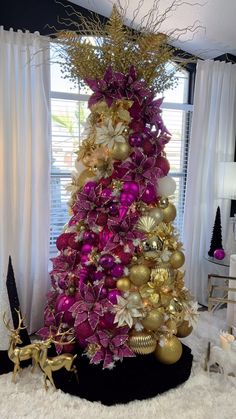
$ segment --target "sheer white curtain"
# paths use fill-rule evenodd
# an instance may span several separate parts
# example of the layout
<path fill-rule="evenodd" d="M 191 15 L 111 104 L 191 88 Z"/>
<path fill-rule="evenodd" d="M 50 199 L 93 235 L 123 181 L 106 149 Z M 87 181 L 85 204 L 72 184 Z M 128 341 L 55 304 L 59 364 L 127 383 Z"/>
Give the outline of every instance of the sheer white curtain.
<path fill-rule="evenodd" d="M 217 206 L 220 206 L 221 214 L 223 243 L 225 242 L 229 221 L 230 201 L 218 199 L 218 183 L 219 163 L 223 161 L 233 161 L 235 142 L 235 120 L 236 64 L 208 60 L 206 61 L 199 61 L 197 65 L 194 107 L 189 155 L 185 213 L 184 218 L 184 243 L 186 259 L 186 283 L 200 303 L 207 304 L 207 274 L 213 269 L 205 259 L 209 248 Z M 214 266 L 214 274 L 217 272 Z"/>
<path fill-rule="evenodd" d="M 30 333 L 42 325 L 43 308 L 48 287 L 48 271 L 49 215 L 50 199 L 49 195 L 50 181 L 49 93 L 50 89 L 48 46 L 48 40 L 37 34 L 9 31 L 0 28 L 0 324 L 2 324 L 2 313 L 7 304 L 4 290 L 7 270 L 8 258 L 11 254 L 21 307 L 26 317 Z"/>

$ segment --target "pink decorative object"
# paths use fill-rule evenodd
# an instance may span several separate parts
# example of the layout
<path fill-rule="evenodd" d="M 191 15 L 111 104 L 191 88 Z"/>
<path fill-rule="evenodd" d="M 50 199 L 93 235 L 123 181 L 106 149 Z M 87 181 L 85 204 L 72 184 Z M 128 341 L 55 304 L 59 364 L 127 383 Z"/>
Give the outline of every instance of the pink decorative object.
<path fill-rule="evenodd" d="M 123 251 L 124 250 L 120 250 L 116 252 L 117 255 L 121 261 L 124 265 L 128 265 L 131 261 L 132 257 L 132 253 L 128 253 Z"/>
<path fill-rule="evenodd" d="M 144 139 L 143 142 L 142 147 L 145 154 L 145 155 L 150 156 L 154 154 L 155 150 L 155 145 L 151 143 L 152 142 L 147 139 Z"/>
<path fill-rule="evenodd" d="M 60 312 L 64 312 L 68 310 L 75 302 L 76 301 L 74 296 L 68 296 L 64 294 L 60 294 L 62 295 L 59 295 L 56 301 L 55 308 L 56 312 L 58 313 Z"/>
<path fill-rule="evenodd" d="M 44 314 L 44 318 L 45 326 L 49 327 L 53 325 L 55 325 L 55 317 L 53 312 L 48 308 L 46 308 Z"/>
<path fill-rule="evenodd" d="M 105 269 L 109 269 L 114 265 L 114 261 L 115 261 L 113 256 L 110 254 L 105 254 L 101 256 L 99 260 L 100 265 Z"/>
<path fill-rule="evenodd" d="M 214 252 L 214 258 L 218 260 L 220 260 L 224 259 L 225 255 L 225 253 L 224 249 L 216 249 Z"/>
<path fill-rule="evenodd" d="M 114 290 L 109 291 L 108 295 L 108 299 L 112 304 L 116 304 L 117 302 L 117 296 L 122 294 L 121 293 L 119 290 L 116 289 Z"/>
<path fill-rule="evenodd" d="M 141 200 L 147 204 L 150 204 L 155 202 L 157 198 L 156 196 L 156 192 L 155 187 L 151 184 L 149 183 L 146 187 L 141 197 Z"/>
<path fill-rule="evenodd" d="M 99 323 L 99 326 L 102 328 L 106 329 L 110 329 L 114 327 L 114 319 L 115 317 L 113 313 L 108 312 L 104 314 L 104 315 L 101 319 Z"/>
<path fill-rule="evenodd" d="M 81 246 L 81 242 L 77 240 L 77 236 L 78 237 L 76 233 L 74 233 L 69 237 L 68 241 L 68 245 L 73 249 L 76 250 L 80 250 Z"/>

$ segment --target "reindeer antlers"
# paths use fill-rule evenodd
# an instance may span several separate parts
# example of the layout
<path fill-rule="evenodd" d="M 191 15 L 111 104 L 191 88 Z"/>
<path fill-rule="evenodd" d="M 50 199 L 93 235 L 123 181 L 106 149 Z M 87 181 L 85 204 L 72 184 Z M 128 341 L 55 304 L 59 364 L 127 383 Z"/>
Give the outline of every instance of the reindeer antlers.
<path fill-rule="evenodd" d="M 56 334 L 54 337 L 60 336 L 62 338 L 58 341 L 53 339 L 53 336 L 49 336 L 49 338 L 54 344 L 61 345 L 66 345 L 74 342 L 75 340 L 75 338 L 73 336 L 70 340 L 63 342 L 63 338 L 66 336 L 69 336 L 73 331 L 73 329 L 71 328 L 64 332 L 61 332 L 60 330 L 61 326 L 59 326 L 59 328 Z"/>
<path fill-rule="evenodd" d="M 15 329 L 11 329 L 10 326 L 10 319 L 6 320 L 6 312 L 4 312 L 3 317 L 3 321 L 6 327 L 11 333 L 18 332 L 21 330 L 26 329 L 26 326 L 21 326 L 24 320 L 25 320 L 25 315 L 23 318 L 21 315 L 20 310 L 15 309 L 18 315 L 18 327 Z"/>

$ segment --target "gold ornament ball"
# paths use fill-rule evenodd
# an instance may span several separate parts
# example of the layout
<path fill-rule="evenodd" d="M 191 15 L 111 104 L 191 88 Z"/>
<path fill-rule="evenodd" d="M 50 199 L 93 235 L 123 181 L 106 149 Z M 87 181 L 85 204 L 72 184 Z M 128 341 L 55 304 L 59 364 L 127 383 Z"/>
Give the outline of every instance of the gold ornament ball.
<path fill-rule="evenodd" d="M 140 295 L 138 291 L 131 291 L 129 295 L 129 300 L 128 298 L 129 303 L 130 303 L 136 306 L 142 304 L 142 300 Z"/>
<path fill-rule="evenodd" d="M 121 291 L 128 291 L 130 289 L 131 283 L 129 279 L 129 278 L 124 277 L 119 279 L 118 279 L 116 283 L 117 288 Z"/>
<path fill-rule="evenodd" d="M 154 352 L 154 351 L 156 347 L 156 340 L 152 334 L 152 333 L 145 331 L 140 331 L 140 332 L 133 330 L 130 334 L 129 338 L 128 343 L 129 346 L 134 353 L 145 355 Z"/>
<path fill-rule="evenodd" d="M 115 142 L 115 143 L 112 150 L 111 154 L 113 159 L 118 160 L 124 160 L 129 156 L 130 152 L 130 147 L 128 143 L 124 142 Z"/>
<path fill-rule="evenodd" d="M 169 261 L 171 265 L 174 269 L 177 269 L 184 265 L 185 259 L 184 253 L 181 251 L 177 250 L 172 253 L 172 254 Z"/>
<path fill-rule="evenodd" d="M 152 310 L 148 312 L 147 316 L 141 321 L 144 327 L 148 330 L 157 331 L 163 323 L 164 321 L 164 316 L 162 312 L 161 312 L 157 309 L 152 309 Z"/>
<path fill-rule="evenodd" d="M 163 246 L 163 242 L 160 237 L 156 236 L 153 237 L 145 241 L 144 240 L 142 244 L 144 252 L 155 252 L 159 250 L 162 250 Z"/>
<path fill-rule="evenodd" d="M 154 208 L 149 211 L 149 215 L 155 219 L 157 224 L 157 225 L 161 223 L 163 220 L 163 213 L 161 208 Z"/>
<path fill-rule="evenodd" d="M 164 364 L 173 364 L 177 362 L 180 358 L 182 354 L 182 345 L 181 343 L 176 336 L 173 336 L 167 339 L 166 340 L 164 346 L 160 346 L 158 343 L 155 350 L 155 355 L 158 361 Z"/>
<path fill-rule="evenodd" d="M 139 287 L 140 286 L 146 283 L 150 278 L 151 271 L 150 270 L 148 267 L 142 264 L 138 265 L 133 265 L 130 269 L 130 279 L 132 283 Z"/>
<path fill-rule="evenodd" d="M 82 159 L 83 164 L 88 167 L 92 166 L 91 165 L 91 154 L 86 154 Z"/>
<path fill-rule="evenodd" d="M 176 216 L 176 210 L 175 206 L 171 203 L 169 203 L 169 205 L 161 211 L 163 211 L 163 221 L 166 223 L 168 223 L 174 220 Z"/>
<path fill-rule="evenodd" d="M 158 207 L 162 209 L 164 209 L 168 207 L 169 203 L 169 201 L 167 197 L 164 197 L 160 198 L 160 199 L 158 203 Z"/>
<path fill-rule="evenodd" d="M 83 187 L 85 184 L 87 182 L 96 176 L 94 172 L 90 169 L 85 169 L 80 175 L 78 179 L 78 185 L 81 187 Z"/>
<path fill-rule="evenodd" d="M 183 321 L 179 327 L 177 329 L 177 336 L 181 338 L 182 338 L 186 337 L 192 333 L 193 327 L 191 325 L 190 326 L 188 321 Z"/>

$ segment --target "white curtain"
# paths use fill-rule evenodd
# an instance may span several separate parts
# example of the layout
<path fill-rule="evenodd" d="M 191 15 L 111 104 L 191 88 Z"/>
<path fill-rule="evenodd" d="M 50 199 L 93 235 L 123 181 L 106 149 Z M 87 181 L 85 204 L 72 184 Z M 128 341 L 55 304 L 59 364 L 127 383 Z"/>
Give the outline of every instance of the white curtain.
<path fill-rule="evenodd" d="M 49 241 L 50 173 L 49 96 L 50 88 L 48 46 L 48 40 L 38 34 L 9 31 L 0 28 L 0 326 L 0 338 L 1 340 L 2 313 L 7 306 L 5 290 L 5 284 L 9 254 L 12 259 L 22 312 L 26 315 L 26 322 L 30 332 L 37 330 L 42 325 L 45 296 L 49 285 L 48 274 Z"/>
<path fill-rule="evenodd" d="M 236 81 L 236 64 L 208 60 L 206 61 L 199 61 L 197 65 L 194 106 L 191 137 L 189 155 L 185 211 L 184 218 L 184 243 L 186 259 L 186 284 L 192 291 L 199 303 L 207 304 L 207 273 L 226 273 L 221 270 L 217 270 L 215 264 L 214 266 L 205 260 L 209 249 L 217 206 L 220 206 L 221 213 L 223 246 L 226 240 L 230 211 L 230 201 L 219 199 L 218 186 L 219 163 L 225 161 L 233 161 L 234 157 L 235 137 L 235 103 Z"/>

